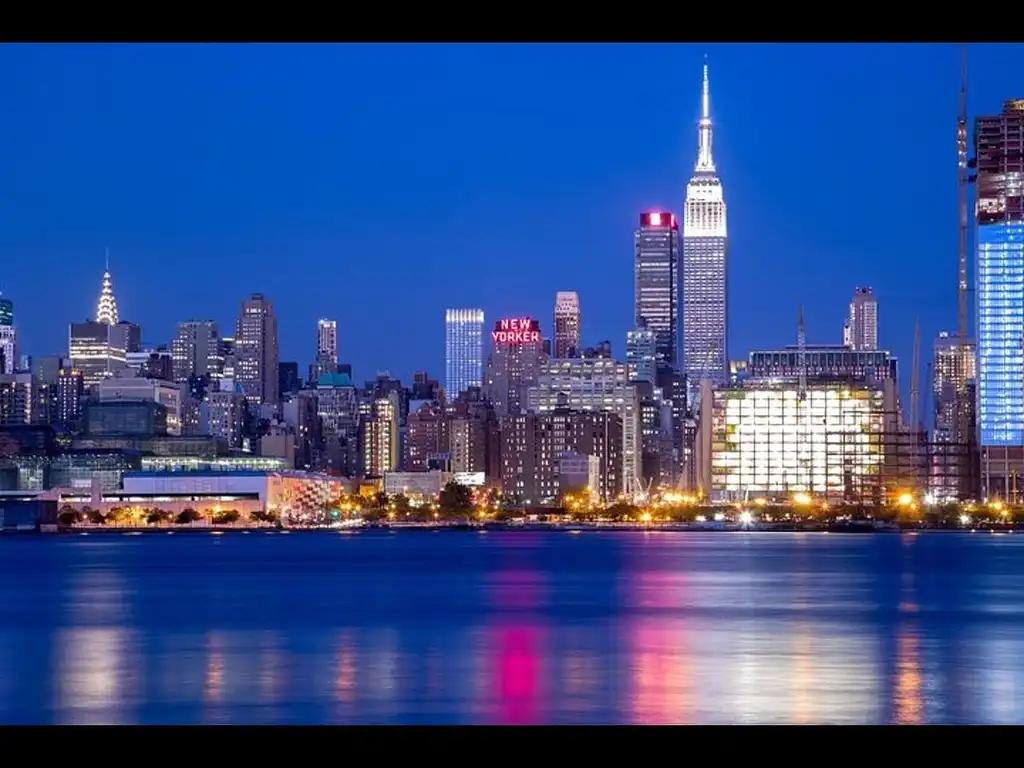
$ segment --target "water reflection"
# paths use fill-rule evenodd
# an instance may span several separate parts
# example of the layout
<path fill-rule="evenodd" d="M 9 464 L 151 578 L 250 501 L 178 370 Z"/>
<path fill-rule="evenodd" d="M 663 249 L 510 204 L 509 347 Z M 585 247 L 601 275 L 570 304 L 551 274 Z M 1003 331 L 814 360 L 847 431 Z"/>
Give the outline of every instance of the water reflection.
<path fill-rule="evenodd" d="M 120 628 L 98 628 L 59 629 L 55 646 L 56 654 L 54 669 L 57 693 L 56 707 L 59 724 L 124 724 L 133 721 L 128 705 L 133 697 L 138 665 L 130 631 Z"/>
<path fill-rule="evenodd" d="M 224 657 L 223 650 L 224 640 L 219 633 L 213 632 L 208 635 L 206 642 L 206 648 L 207 658 L 205 668 L 203 691 L 203 701 L 209 705 L 220 704 L 223 698 L 224 686 Z"/>
<path fill-rule="evenodd" d="M 1012 723 L 1024 720 L 1024 556 L 1011 537 L 845 537 L 613 535 L 571 537 L 568 549 L 551 537 L 488 534 L 484 538 L 390 536 L 395 562 L 417 562 L 429 545 L 430 562 L 445 562 L 444 568 L 418 570 L 414 589 L 405 566 L 389 571 L 375 554 L 379 539 L 337 558 L 337 537 L 250 537 L 203 548 L 187 537 L 165 537 L 143 564 L 137 553 L 145 538 L 128 539 L 134 556 L 108 546 L 100 569 L 95 551 L 62 545 L 79 556 L 48 589 L 61 614 L 33 612 L 16 595 L 0 604 L 0 722 L 117 723 L 777 723 Z M 220 583 L 222 610 L 211 611 L 170 589 L 167 577 L 188 560 L 196 581 Z M 270 570 L 286 595 L 302 595 L 308 610 L 285 600 L 253 613 L 253 584 L 262 584 Z M 364 592 L 335 585 L 364 583 L 373 576 L 388 600 L 367 600 Z M 249 539 L 266 548 L 249 557 Z M 273 555 L 280 546 L 297 547 L 299 551 Z M 308 570 L 291 575 L 298 557 Z M 424 593 L 438 596 L 427 612 Z M 238 560 L 221 559 L 230 545 Z"/>

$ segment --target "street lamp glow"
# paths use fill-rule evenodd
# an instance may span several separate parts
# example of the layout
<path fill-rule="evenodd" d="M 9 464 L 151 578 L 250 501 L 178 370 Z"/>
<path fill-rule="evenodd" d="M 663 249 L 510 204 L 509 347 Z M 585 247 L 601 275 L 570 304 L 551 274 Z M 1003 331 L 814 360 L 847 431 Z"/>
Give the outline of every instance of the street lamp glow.
<path fill-rule="evenodd" d="M 752 522 L 753 518 L 749 511 L 744 511 L 740 513 L 739 518 L 740 522 L 744 525 L 748 525 Z"/>
<path fill-rule="evenodd" d="M 962 514 L 959 519 L 961 526 L 968 526 L 971 522 L 970 516 L 966 514 Z"/>

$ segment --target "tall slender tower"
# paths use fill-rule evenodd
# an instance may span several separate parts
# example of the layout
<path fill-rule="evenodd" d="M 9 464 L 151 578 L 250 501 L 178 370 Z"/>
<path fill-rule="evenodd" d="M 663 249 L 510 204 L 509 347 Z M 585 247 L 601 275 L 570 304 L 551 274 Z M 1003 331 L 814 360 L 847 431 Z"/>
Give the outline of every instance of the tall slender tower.
<path fill-rule="evenodd" d="M 698 136 L 698 156 L 693 175 L 687 184 L 683 223 L 682 309 L 682 346 L 683 366 L 691 396 L 699 390 L 701 381 L 706 378 L 717 384 L 725 383 L 728 378 L 727 325 L 727 234 L 726 211 L 722 187 L 712 155 L 712 124 L 710 113 L 708 68 L 706 63 L 703 69 L 702 106 Z"/>
<path fill-rule="evenodd" d="M 578 357 L 582 354 L 581 343 L 580 310 L 579 298 L 577 292 L 561 291 L 556 293 L 554 317 L 554 334 L 553 357 L 559 359 Z"/>

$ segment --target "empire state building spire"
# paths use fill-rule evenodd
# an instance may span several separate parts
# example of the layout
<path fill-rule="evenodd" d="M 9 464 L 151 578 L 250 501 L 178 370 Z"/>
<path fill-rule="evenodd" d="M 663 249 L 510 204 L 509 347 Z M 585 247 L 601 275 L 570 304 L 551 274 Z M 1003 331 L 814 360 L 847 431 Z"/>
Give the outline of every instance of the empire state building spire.
<path fill-rule="evenodd" d="M 106 267 L 103 277 L 101 293 L 99 299 L 96 318 L 96 322 L 103 323 L 110 325 L 116 325 L 119 321 L 116 299 L 113 292 L 111 275 L 109 271 L 109 253 L 107 254 Z"/>
<path fill-rule="evenodd" d="M 708 66 L 706 62 L 703 67 L 702 108 L 699 124 L 699 146 L 698 157 L 694 171 L 699 174 L 714 174 L 716 170 L 712 155 L 712 123 L 710 115 Z"/>

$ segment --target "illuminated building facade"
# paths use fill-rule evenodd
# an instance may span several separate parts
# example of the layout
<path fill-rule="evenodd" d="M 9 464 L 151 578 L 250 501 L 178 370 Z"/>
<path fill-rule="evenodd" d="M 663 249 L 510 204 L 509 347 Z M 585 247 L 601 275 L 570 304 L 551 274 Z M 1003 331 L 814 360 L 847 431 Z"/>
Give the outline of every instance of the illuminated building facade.
<path fill-rule="evenodd" d="M 977 392 L 978 436 L 983 455 L 983 478 L 987 493 L 1009 495 L 1013 475 L 1019 475 L 1024 444 L 1024 99 L 1006 102 L 1000 115 L 978 117 L 975 122 L 976 184 L 976 232 L 978 385 Z"/>
<path fill-rule="evenodd" d="M 712 155 L 712 122 L 710 117 L 708 69 L 705 64 L 703 72 L 702 110 L 699 125 L 699 150 L 694 173 L 687 186 L 683 222 L 682 305 L 682 349 L 684 369 L 691 394 L 699 388 L 702 380 L 707 378 L 717 385 L 728 382 L 727 317 L 727 221 L 723 190 Z"/>
<path fill-rule="evenodd" d="M 577 292 L 557 292 L 556 297 L 554 315 L 554 334 L 553 357 L 557 359 L 563 359 L 581 356 L 581 322 L 579 298 Z"/>
<path fill-rule="evenodd" d="M 56 386 L 56 428 L 69 433 L 75 433 L 80 429 L 83 415 L 82 402 L 84 394 L 84 379 L 81 372 L 72 368 L 62 368 L 57 371 Z"/>
<path fill-rule="evenodd" d="M 931 475 L 928 489 L 937 501 L 956 501 L 960 496 L 974 497 L 973 493 L 964 495 L 965 481 L 961 476 L 966 468 L 974 467 L 974 462 L 964 462 L 961 458 L 967 446 L 955 446 L 956 435 L 957 393 L 961 384 L 965 384 L 970 397 L 967 424 L 976 430 L 977 416 L 975 404 L 977 387 L 977 360 L 975 343 L 969 340 L 963 347 L 964 359 L 960 360 L 961 350 L 957 334 L 943 331 L 936 338 L 933 349 L 932 372 Z"/>
<path fill-rule="evenodd" d="M 176 436 L 181 434 L 183 403 L 181 388 L 171 382 L 128 375 L 106 379 L 98 383 L 96 387 L 97 399 L 101 402 L 132 401 L 146 401 L 159 403 L 167 409 L 166 425 L 168 434 Z"/>
<path fill-rule="evenodd" d="M 960 363 L 960 346 L 957 334 L 941 331 L 935 341 L 933 351 L 932 372 L 933 410 L 932 427 L 934 440 L 941 441 L 949 441 L 955 438 L 956 393 L 962 381 L 971 387 L 976 385 L 976 348 L 974 342 L 969 339 L 964 346 L 964 360 Z"/>
<path fill-rule="evenodd" d="M 861 382 L 897 379 L 897 358 L 886 350 L 858 351 L 843 345 L 805 345 L 803 352 L 803 368 L 809 378 L 826 378 L 850 380 Z M 801 353 L 798 345 L 789 345 L 781 349 L 771 350 L 757 350 L 750 352 L 744 376 L 751 378 L 775 378 L 798 379 L 801 371 Z"/>
<path fill-rule="evenodd" d="M 550 505 L 558 502 L 559 496 L 578 485 L 580 457 L 596 457 L 598 471 L 594 484 L 601 500 L 610 501 L 618 497 L 622 487 L 622 421 L 615 412 L 587 412 L 559 408 L 549 412 L 511 415 L 502 422 L 501 474 L 503 497 L 523 505 Z M 572 488 L 567 487 L 567 477 L 571 475 Z M 588 476 L 584 485 L 592 485 Z M 591 463 L 587 458 L 586 463 L 588 469 Z"/>
<path fill-rule="evenodd" d="M 337 321 L 328 319 L 320 319 L 318 322 L 318 330 L 317 357 L 318 361 L 328 365 L 335 366 L 338 364 L 338 340 Z"/>
<path fill-rule="evenodd" d="M 484 338 L 484 313 L 482 309 L 447 309 L 445 319 L 445 355 L 446 371 L 445 386 L 448 397 L 454 399 L 471 387 L 481 387 L 483 382 Z"/>
<path fill-rule="evenodd" d="M 621 451 L 623 471 L 617 476 L 622 484 L 618 492 L 633 494 L 642 472 L 641 456 L 640 403 L 637 388 L 630 380 L 628 366 L 624 363 L 602 358 L 585 359 L 548 361 L 540 366 L 535 384 L 529 388 L 527 402 L 529 411 L 543 414 L 566 408 L 582 412 L 605 411 L 617 414 L 621 424 L 622 446 Z"/>
<path fill-rule="evenodd" d="M 887 434 L 891 431 L 897 412 L 894 383 L 890 381 L 881 386 L 825 382 L 808 384 L 802 398 L 797 382 L 749 381 L 746 385 L 704 390 L 697 446 L 700 490 L 714 500 L 742 500 L 750 496 L 781 497 L 800 492 L 822 497 L 872 503 L 882 498 L 885 492 Z"/>
<path fill-rule="evenodd" d="M 400 422 L 400 409 L 397 396 L 390 396 L 375 399 L 371 404 L 368 418 L 363 419 L 360 425 L 361 434 L 363 477 L 383 477 L 386 473 L 398 471 L 400 458 L 399 428 Z"/>
<path fill-rule="evenodd" d="M 675 367 L 677 358 L 677 349 L 679 290 L 679 225 L 675 216 L 667 212 L 641 213 L 639 229 L 635 233 L 634 273 L 634 305 L 635 327 L 646 329 L 654 335 L 656 360 L 659 366 Z"/>
<path fill-rule="evenodd" d="M 205 433 L 224 441 L 227 446 L 232 449 L 238 449 L 242 447 L 246 405 L 246 399 L 242 393 L 225 391 L 207 393 L 206 401 L 200 408 L 205 411 L 206 428 Z"/>
<path fill-rule="evenodd" d="M 120 321 L 116 299 L 113 293 L 111 276 L 108 270 L 103 277 L 101 292 L 97 306 L 96 320 L 70 324 L 69 332 L 69 356 L 73 368 L 81 372 L 85 388 L 89 388 L 106 378 L 114 375 L 125 368 L 128 354 L 141 349 L 141 330 L 137 324 Z"/>
<path fill-rule="evenodd" d="M 69 358 L 74 369 L 81 372 L 84 384 L 87 389 L 107 378 L 116 375 L 127 367 L 127 353 L 138 351 L 141 346 L 141 331 L 138 325 L 123 322 L 115 325 L 99 322 L 86 321 L 82 323 L 71 323 L 69 330 Z"/>
<path fill-rule="evenodd" d="M 278 406 L 278 367 L 279 363 L 278 326 L 272 303 L 261 294 L 257 293 L 242 303 L 234 343 L 235 371 L 235 383 L 253 403 Z"/>
<path fill-rule="evenodd" d="M 630 381 L 644 381 L 652 383 L 656 383 L 657 365 L 657 341 L 654 332 L 645 327 L 640 327 L 627 332 L 626 347 L 626 360 Z"/>
<path fill-rule="evenodd" d="M 222 363 L 219 353 L 219 337 L 217 325 L 214 321 L 185 321 L 178 324 L 175 336 L 171 344 L 173 380 L 177 382 L 186 382 L 193 377 L 208 376 L 211 380 L 218 377 L 222 369 Z"/>
<path fill-rule="evenodd" d="M 845 346 L 857 351 L 871 351 L 878 348 L 878 307 L 877 300 L 870 287 L 857 287 L 849 306 L 848 316 L 843 331 L 843 342 Z"/>
<path fill-rule="evenodd" d="M 314 363 L 310 366 L 309 375 L 309 381 L 316 382 L 323 373 L 336 373 L 339 369 L 337 321 L 329 319 L 319 319 L 317 326 L 317 351 Z"/>
<path fill-rule="evenodd" d="M 508 318 L 497 321 L 491 334 L 493 347 L 487 370 L 485 388 L 485 395 L 493 406 L 497 417 L 501 418 L 521 412 L 527 406 L 527 390 L 535 383 L 542 364 L 545 360 L 539 322 L 529 317 Z"/>
<path fill-rule="evenodd" d="M 14 324 L 14 305 L 10 300 L 0 298 L 0 374 L 13 374 L 18 366 L 16 328 Z"/>

